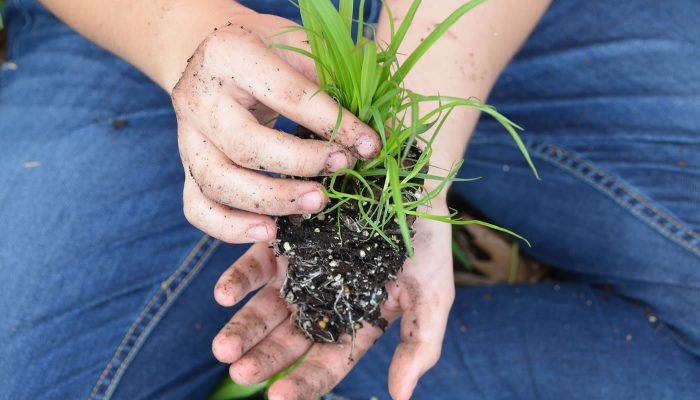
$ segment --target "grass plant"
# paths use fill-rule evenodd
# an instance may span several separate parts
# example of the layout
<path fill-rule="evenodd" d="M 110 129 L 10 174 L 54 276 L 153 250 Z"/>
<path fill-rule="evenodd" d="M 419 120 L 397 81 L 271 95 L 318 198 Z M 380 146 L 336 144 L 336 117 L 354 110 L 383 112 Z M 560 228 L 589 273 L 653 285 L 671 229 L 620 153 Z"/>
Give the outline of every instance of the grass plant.
<path fill-rule="evenodd" d="M 458 162 L 440 175 L 426 173 L 432 153 L 432 144 L 455 107 L 471 107 L 489 115 L 499 122 L 512 137 L 533 172 L 538 179 L 537 171 L 518 133 L 522 129 L 492 107 L 474 98 L 467 99 L 437 95 L 425 95 L 414 92 L 404 86 L 405 78 L 424 55 L 462 16 L 487 0 L 472 0 L 459 7 L 430 33 L 412 53 L 399 63 L 399 49 L 410 28 L 422 1 L 414 0 L 404 20 L 396 27 L 390 9 L 385 6 L 391 26 L 390 43 L 381 43 L 363 35 L 366 25 L 361 11 L 357 20 L 353 19 L 355 12 L 353 0 L 340 0 L 337 8 L 328 0 L 289 0 L 301 10 L 303 26 L 290 28 L 286 31 L 301 30 L 306 31 L 311 51 L 280 44 L 272 45 L 277 48 L 295 52 L 311 58 L 315 63 L 321 89 L 333 97 L 338 103 L 375 129 L 381 139 L 383 147 L 379 155 L 373 160 L 355 162 L 352 168 L 339 170 L 330 178 L 327 193 L 334 203 L 315 218 L 334 216 L 346 202 L 357 202 L 361 216 L 355 223 L 363 230 L 368 230 L 398 248 L 402 242 L 409 256 L 413 254 L 410 220 L 415 216 L 453 224 L 478 224 L 510 234 L 527 242 L 524 238 L 504 228 L 478 220 L 465 220 L 457 218 L 454 210 L 448 215 L 435 215 L 428 212 L 431 201 L 451 182 L 471 180 L 455 178 L 463 161 Z M 244 398 L 255 392 L 268 388 L 277 377 L 252 388 L 237 386 L 229 380 L 221 386 L 211 400 Z M 400 238 L 386 232 L 384 226 L 395 220 L 401 229 Z M 438 183 L 432 191 L 425 191 L 422 181 L 433 180 Z M 432 107 L 429 112 L 421 114 L 421 105 L 427 103 Z M 341 114 L 340 109 L 332 137 L 338 132 Z M 422 149 L 418 156 L 410 150 L 416 145 Z M 354 22 L 358 27 L 356 35 L 351 34 Z M 364 10 L 364 0 L 360 0 L 358 10 Z M 463 263 L 468 264 L 467 257 L 460 253 Z"/>
<path fill-rule="evenodd" d="M 402 240 L 409 257 L 413 255 L 410 220 L 413 216 L 454 224 L 478 224 L 510 234 L 527 242 L 524 238 L 504 228 L 478 220 L 457 219 L 454 211 L 449 215 L 435 215 L 427 212 L 431 201 L 451 182 L 465 181 L 456 177 L 461 161 L 452 166 L 440 176 L 426 173 L 432 153 L 432 145 L 451 112 L 455 107 L 468 107 L 475 108 L 497 120 L 511 136 L 537 178 L 537 171 L 517 131 L 522 129 L 492 107 L 473 98 L 468 99 L 437 95 L 425 95 L 414 92 L 404 86 L 405 78 L 424 55 L 462 16 L 487 0 L 472 0 L 459 7 L 432 31 L 401 63 L 398 58 L 399 49 L 423 0 L 414 0 L 401 24 L 395 26 L 391 10 L 385 6 L 390 22 L 390 42 L 384 44 L 363 35 L 365 22 L 361 11 L 356 22 L 354 18 L 354 0 L 340 0 L 338 8 L 327 0 L 290 0 L 300 9 L 303 26 L 289 29 L 307 32 L 311 52 L 299 48 L 278 44 L 272 46 L 307 56 L 315 62 L 321 89 L 333 97 L 338 103 L 375 129 L 381 138 L 383 148 L 375 159 L 368 161 L 357 161 L 352 168 L 339 170 L 332 177 L 326 194 L 335 204 L 322 213 L 332 216 L 344 202 L 355 201 L 359 204 L 361 217 L 356 222 L 361 229 L 367 229 L 387 240 L 396 248 Z M 400 228 L 401 238 L 386 234 L 383 228 L 391 221 L 396 221 Z M 423 180 L 434 180 L 438 182 L 434 190 L 424 192 Z M 421 149 L 420 155 L 413 159 L 411 148 L 417 144 Z M 421 114 L 421 106 L 429 102 L 432 106 L 429 112 Z M 357 34 L 353 37 L 352 28 L 354 21 L 358 24 Z M 338 131 L 341 112 L 332 136 Z M 363 11 L 364 0 L 360 0 L 359 7 Z"/>

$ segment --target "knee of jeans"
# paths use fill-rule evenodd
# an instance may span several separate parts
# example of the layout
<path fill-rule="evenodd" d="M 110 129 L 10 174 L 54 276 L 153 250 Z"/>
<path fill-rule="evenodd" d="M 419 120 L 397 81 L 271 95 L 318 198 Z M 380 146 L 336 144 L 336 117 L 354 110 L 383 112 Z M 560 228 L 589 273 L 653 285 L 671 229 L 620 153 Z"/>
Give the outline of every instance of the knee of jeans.
<path fill-rule="evenodd" d="M 533 245 L 525 250 L 566 274 L 589 283 L 608 285 L 618 294 L 641 303 L 650 315 L 673 328 L 681 345 L 695 354 L 700 354 L 700 284 L 700 241 L 692 225 L 670 213 L 656 201 L 627 183 L 620 174 L 604 171 L 595 164 L 559 146 L 528 142 L 528 148 L 542 177 L 541 183 L 531 179 L 526 165 L 508 143 L 487 138 L 473 143 L 461 173 L 462 177 L 483 176 L 480 181 L 456 183 L 452 188 L 485 215 L 489 220 L 526 237 Z"/>

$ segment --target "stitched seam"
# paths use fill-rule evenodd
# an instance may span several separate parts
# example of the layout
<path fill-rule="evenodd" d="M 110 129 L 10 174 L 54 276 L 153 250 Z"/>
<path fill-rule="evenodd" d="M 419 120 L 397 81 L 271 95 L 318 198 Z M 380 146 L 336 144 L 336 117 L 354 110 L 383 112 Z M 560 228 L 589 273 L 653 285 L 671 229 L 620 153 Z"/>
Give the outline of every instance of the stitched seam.
<path fill-rule="evenodd" d="M 641 214 L 635 209 L 634 205 L 617 195 L 607 187 L 593 180 L 591 176 L 580 170 L 560 162 L 555 158 L 546 158 L 554 161 L 563 168 L 580 176 L 589 183 L 605 192 L 615 199 L 619 203 L 647 222 L 656 227 L 672 239 L 681 241 L 683 246 L 694 252 L 700 252 L 700 249 L 693 242 L 686 239 L 673 232 L 653 219 Z M 579 159 L 562 149 L 555 146 L 547 145 L 542 145 L 560 153 L 564 158 L 584 165 L 594 172 L 610 181 L 616 188 L 621 190 L 637 201 L 643 206 L 647 207 L 655 214 L 666 222 L 673 225 L 684 233 L 692 237 L 698 234 L 684 227 L 672 217 L 657 208 L 623 185 L 616 179 L 608 175 L 582 160 Z"/>
<path fill-rule="evenodd" d="M 132 325 L 117 349 L 114 355 L 101 375 L 98 380 L 89 397 L 92 398 L 96 395 L 99 388 L 114 364 L 117 360 L 126 345 L 143 318 L 144 318 L 155 302 L 160 293 L 160 289 L 152 298 Z M 206 237 L 200 238 L 200 240 L 190 252 L 186 258 L 171 277 L 180 273 L 181 269 L 190 262 L 200 248 L 204 245 Z"/>
<path fill-rule="evenodd" d="M 167 297 L 164 302 L 144 329 L 141 335 L 134 344 L 133 348 L 127 355 L 114 376 L 109 387 L 105 393 L 105 399 L 109 399 L 112 395 L 126 370 L 156 326 L 173 303 L 188 286 L 191 281 L 197 274 L 213 252 L 217 248 L 220 243 L 219 241 L 213 241 L 208 247 L 199 260 L 192 269 L 192 270 L 184 274 L 185 276 L 180 284 L 176 286 L 171 295 L 167 296 L 167 292 L 169 288 L 164 288 Z"/>
<path fill-rule="evenodd" d="M 542 143 L 531 143 L 531 147 L 536 155 L 580 177 L 585 181 L 603 192 L 646 222 L 657 228 L 662 233 L 700 257 L 700 248 L 695 242 L 700 242 L 700 234 L 688 228 L 667 213 L 659 209 L 641 196 L 624 185 L 617 179 L 596 168 L 589 163 L 558 147 Z M 654 216 L 681 231 L 682 235 L 669 229 L 658 221 L 637 208 L 634 204 L 615 193 L 613 188 L 623 192 L 639 203 L 642 207 L 646 207 Z M 575 166 L 568 165 L 565 161 L 575 163 L 589 169 L 590 173 L 585 172 Z M 597 175 L 608 181 L 610 185 L 605 185 L 593 179 L 593 175 Z M 685 238 L 686 234 L 690 239 Z"/>
<path fill-rule="evenodd" d="M 160 305 L 155 307 L 155 312 L 148 321 L 145 326 L 141 327 L 141 332 L 137 338 L 133 341 L 132 347 L 126 355 L 111 379 L 109 385 L 104 393 L 104 399 L 110 399 L 126 370 L 141 348 L 149 336 L 152 331 L 169 309 L 171 304 L 175 301 L 208 259 L 211 254 L 218 246 L 220 242 L 211 240 L 207 235 L 203 237 L 206 247 L 200 250 L 194 257 L 197 261 L 189 271 L 185 268 L 181 274 L 175 278 L 183 277 L 180 282 L 177 282 L 171 287 L 168 282 L 176 282 L 170 279 L 163 283 L 159 292 L 161 298 L 164 293 L 165 297 Z M 193 265 L 190 261 L 189 265 Z"/>
<path fill-rule="evenodd" d="M 129 360 L 131 352 L 140 347 L 139 340 L 150 332 L 148 328 L 153 321 L 157 322 L 160 309 L 164 308 L 175 299 L 186 278 L 184 278 L 171 294 L 171 286 L 179 276 L 197 271 L 197 265 L 190 272 L 185 271 L 196 257 L 198 259 L 197 264 L 205 261 L 208 256 L 219 243 L 204 235 L 194 247 L 173 274 L 169 276 L 167 280 L 162 283 L 160 288 L 152 297 L 149 302 L 128 330 L 112 358 L 105 368 L 92 390 L 89 399 L 95 399 L 103 396 L 108 399 L 110 389 L 118 380 L 125 363 Z M 111 373 L 112 376 L 106 392 L 100 392 Z M 122 361 L 120 361 L 123 351 L 131 343 L 132 347 Z M 149 316 L 160 299 L 163 303 L 149 319 Z M 116 365 L 120 365 L 116 372 L 112 374 Z M 201 251 L 208 242 L 209 244 L 205 251 Z M 136 333 L 137 329 L 141 332 Z M 165 299 L 162 298 L 165 293 Z"/>

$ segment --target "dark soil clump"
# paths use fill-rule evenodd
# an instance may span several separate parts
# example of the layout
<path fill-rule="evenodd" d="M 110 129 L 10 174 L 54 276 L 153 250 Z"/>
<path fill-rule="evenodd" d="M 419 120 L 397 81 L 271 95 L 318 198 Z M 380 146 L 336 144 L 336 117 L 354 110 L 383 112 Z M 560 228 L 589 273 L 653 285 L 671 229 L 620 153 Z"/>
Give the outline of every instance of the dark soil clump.
<path fill-rule="evenodd" d="M 297 325 L 312 340 L 326 342 L 337 342 L 343 333 L 352 335 L 367 322 L 384 329 L 388 322 L 380 317 L 380 306 L 387 298 L 386 281 L 395 280 L 406 258 L 404 247 L 394 248 L 382 237 L 376 236 L 369 230 L 360 230 L 357 224 L 359 213 L 350 203 L 341 207 L 339 228 L 335 213 L 324 218 L 305 219 L 300 216 L 278 218 L 278 240 L 275 244 L 276 254 L 290 257 L 286 280 L 282 289 L 283 295 L 288 303 L 297 306 Z M 389 229 L 398 232 L 398 224 L 392 223 Z"/>
<path fill-rule="evenodd" d="M 111 123 L 112 127 L 116 130 L 122 130 L 128 127 L 129 125 L 129 120 L 125 119 L 113 119 Z"/>
<path fill-rule="evenodd" d="M 380 306 L 387 298 L 386 283 L 396 279 L 407 257 L 406 250 L 401 238 L 400 228 L 396 221 L 389 222 L 382 231 L 396 243 L 393 247 L 387 240 L 369 228 L 363 229 L 357 202 L 348 201 L 327 215 L 279 217 L 277 221 L 278 231 L 274 249 L 278 256 L 289 256 L 289 265 L 285 282 L 282 289 L 282 295 L 289 304 L 296 306 L 296 318 L 298 327 L 311 339 L 318 342 L 338 342 L 342 334 L 352 335 L 367 322 L 382 329 L 386 329 L 387 321 L 380 316 Z M 378 177 L 375 181 L 378 187 L 383 187 L 383 177 Z M 328 187 L 328 178 L 321 181 Z"/>

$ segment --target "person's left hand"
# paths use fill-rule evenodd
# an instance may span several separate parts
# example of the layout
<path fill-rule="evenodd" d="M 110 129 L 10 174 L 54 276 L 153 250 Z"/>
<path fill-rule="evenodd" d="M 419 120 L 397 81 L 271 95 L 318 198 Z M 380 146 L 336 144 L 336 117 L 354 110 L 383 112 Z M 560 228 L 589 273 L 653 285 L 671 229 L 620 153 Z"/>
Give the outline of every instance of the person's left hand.
<path fill-rule="evenodd" d="M 381 329 L 367 324 L 357 333 L 352 362 L 349 362 L 351 338 L 345 334 L 340 345 L 332 343 L 312 343 L 297 328 L 287 304 L 279 293 L 284 280 L 287 264 L 286 259 L 275 257 L 271 249 L 263 242 L 255 245 L 221 276 L 214 292 L 216 301 L 223 306 L 233 306 L 251 292 L 263 286 L 216 336 L 212 344 L 213 353 L 219 361 L 231 364 L 230 375 L 235 382 L 245 385 L 259 383 L 287 368 L 307 352 L 305 358 L 291 374 L 273 384 L 269 391 L 270 400 L 291 399 L 312 399 L 328 392 L 341 381 L 379 336 L 383 333 Z M 439 360 L 448 315 L 454 298 L 450 224 L 420 219 L 415 224 L 416 234 L 414 240 L 415 256 L 407 261 L 397 281 L 387 283 L 388 299 L 382 307 L 382 316 L 391 323 L 401 316 L 401 342 L 396 349 L 389 371 L 389 389 L 393 399 L 409 399 L 419 378 Z M 430 209 L 432 213 L 447 214 L 447 207 L 442 203 Z"/>

